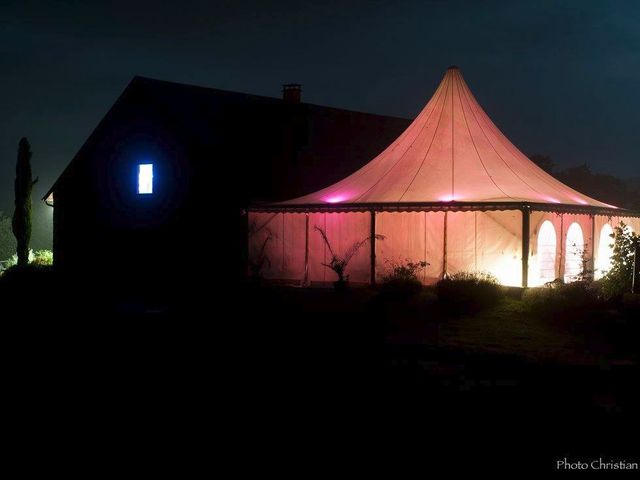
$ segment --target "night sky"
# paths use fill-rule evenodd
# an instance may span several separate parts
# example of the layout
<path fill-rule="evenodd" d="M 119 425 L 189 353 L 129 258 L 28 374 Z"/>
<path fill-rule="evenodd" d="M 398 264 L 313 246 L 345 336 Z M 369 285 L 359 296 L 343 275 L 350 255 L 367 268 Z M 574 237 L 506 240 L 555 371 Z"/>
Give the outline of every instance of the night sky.
<path fill-rule="evenodd" d="M 293 2 L 245 1 L 160 2 L 110 1 L 106 2 L 2 0 L 0 8 L 0 209 L 10 213 L 16 148 L 20 136 L 27 136 L 32 143 L 34 175 L 41 176 L 33 200 L 44 194 L 133 76 L 138 75 L 279 97 L 281 83 L 298 82 L 304 85 L 303 99 L 308 102 L 411 118 L 426 104 L 449 64 L 459 65 L 473 92 L 501 129 L 524 153 L 548 153 L 561 167 L 586 163 L 595 171 L 622 176 L 637 176 L 640 145 L 640 1 L 557 1 L 354 1 Z M 44 231 L 48 218 L 39 206 L 36 233 Z"/>

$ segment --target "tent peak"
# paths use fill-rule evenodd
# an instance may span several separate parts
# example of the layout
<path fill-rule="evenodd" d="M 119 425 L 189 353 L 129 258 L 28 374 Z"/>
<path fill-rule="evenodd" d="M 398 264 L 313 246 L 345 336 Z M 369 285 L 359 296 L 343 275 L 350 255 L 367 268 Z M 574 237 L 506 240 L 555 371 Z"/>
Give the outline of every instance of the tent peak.
<path fill-rule="evenodd" d="M 511 143 L 492 121 L 473 96 L 457 66 L 449 66 L 433 96 L 407 129 L 387 148 L 362 168 L 339 182 L 306 196 L 285 202 L 289 204 L 383 204 L 474 202 L 525 202 L 555 205 L 560 204 L 609 208 L 610 206 L 573 190 L 541 169 Z"/>
<path fill-rule="evenodd" d="M 452 65 L 448 67 L 447 70 L 460 70 L 459 66 L 455 65 Z"/>

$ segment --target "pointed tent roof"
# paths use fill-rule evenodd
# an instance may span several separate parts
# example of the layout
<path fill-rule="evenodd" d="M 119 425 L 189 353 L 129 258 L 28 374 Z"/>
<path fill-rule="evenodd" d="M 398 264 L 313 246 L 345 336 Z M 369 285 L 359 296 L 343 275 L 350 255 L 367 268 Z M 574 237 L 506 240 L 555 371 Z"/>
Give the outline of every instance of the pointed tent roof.
<path fill-rule="evenodd" d="M 280 205 L 355 204 L 393 204 L 433 202 L 525 202 L 600 207 L 612 207 L 573 190 L 541 169 L 513 145 L 491 120 L 478 103 L 465 82 L 459 69 L 455 66 L 448 69 L 431 99 L 409 127 L 385 150 L 363 167 L 341 181 L 321 190 L 299 198 L 280 203 Z"/>

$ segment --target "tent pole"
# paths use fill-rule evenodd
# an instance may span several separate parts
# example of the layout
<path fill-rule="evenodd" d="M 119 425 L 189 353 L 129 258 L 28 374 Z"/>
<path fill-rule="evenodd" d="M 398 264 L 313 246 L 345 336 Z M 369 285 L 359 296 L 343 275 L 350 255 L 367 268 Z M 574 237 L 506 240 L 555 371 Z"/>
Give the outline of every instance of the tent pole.
<path fill-rule="evenodd" d="M 588 263 L 586 268 L 589 272 L 588 275 L 592 281 L 595 279 L 595 215 L 591 214 L 591 238 L 590 253 L 590 257 L 587 259 Z"/>
<path fill-rule="evenodd" d="M 524 206 L 521 211 L 522 213 L 522 288 L 528 288 L 528 263 L 530 252 L 530 207 Z"/>
<path fill-rule="evenodd" d="M 636 294 L 640 294 L 640 246 L 637 242 L 634 251 L 633 260 L 634 258 L 633 266 L 632 289 L 632 293 Z"/>
<path fill-rule="evenodd" d="M 370 284 L 375 286 L 376 282 L 376 274 L 375 265 L 376 259 L 375 250 L 376 218 L 375 211 L 371 209 L 370 214 L 370 271 Z"/>
<path fill-rule="evenodd" d="M 448 214 L 448 210 L 445 210 L 444 216 L 444 220 L 443 243 L 443 256 L 442 275 L 442 279 L 446 278 L 447 274 L 447 232 Z"/>
<path fill-rule="evenodd" d="M 564 279 L 564 266 L 565 254 L 564 250 L 565 246 L 564 233 L 564 214 L 560 212 L 560 246 L 559 253 L 560 255 L 558 269 L 558 279 Z"/>
<path fill-rule="evenodd" d="M 303 286 L 309 286 L 308 260 L 309 258 L 309 215 L 307 212 L 305 215 L 305 250 L 304 265 L 304 269 Z"/>

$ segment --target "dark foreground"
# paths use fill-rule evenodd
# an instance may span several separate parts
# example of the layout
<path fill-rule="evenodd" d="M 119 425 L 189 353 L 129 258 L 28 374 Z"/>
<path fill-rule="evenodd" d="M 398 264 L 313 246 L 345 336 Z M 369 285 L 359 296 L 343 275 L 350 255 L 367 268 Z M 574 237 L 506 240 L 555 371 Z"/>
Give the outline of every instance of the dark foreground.
<path fill-rule="evenodd" d="M 188 289 L 179 297 L 145 299 L 109 294 L 108 286 L 70 285 L 49 279 L 18 309 L 13 309 L 21 294 L 6 287 L 0 294 L 5 309 L 2 322 L 7 364 L 7 394 L 18 425 L 15 446 L 36 440 L 49 447 L 51 464 L 78 466 L 77 457 L 108 470 L 116 462 L 129 459 L 174 467 L 183 475 L 193 468 L 233 468 L 234 474 L 293 474 L 302 477 L 321 472 L 333 475 L 386 471 L 395 478 L 408 469 L 425 478 L 436 472 L 510 473 L 517 477 L 533 472 L 552 473 L 557 460 L 588 461 L 596 459 L 638 461 L 637 437 L 640 408 L 637 359 L 638 331 L 635 313 L 612 309 L 578 313 L 568 320 L 532 318 L 515 294 L 487 311 L 452 316 L 427 293 L 411 299 L 383 298 L 370 288 L 337 293 L 333 290 L 253 287 Z M 57 453 L 61 436 L 68 439 L 66 456 Z"/>

